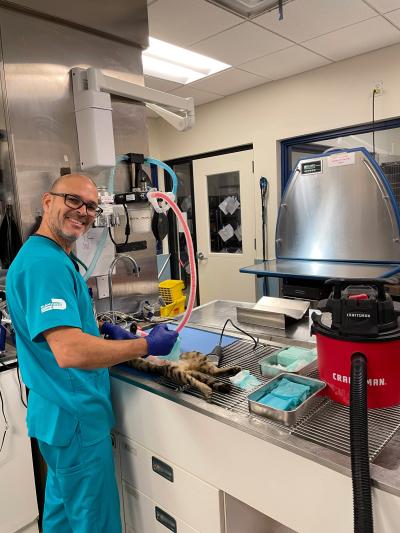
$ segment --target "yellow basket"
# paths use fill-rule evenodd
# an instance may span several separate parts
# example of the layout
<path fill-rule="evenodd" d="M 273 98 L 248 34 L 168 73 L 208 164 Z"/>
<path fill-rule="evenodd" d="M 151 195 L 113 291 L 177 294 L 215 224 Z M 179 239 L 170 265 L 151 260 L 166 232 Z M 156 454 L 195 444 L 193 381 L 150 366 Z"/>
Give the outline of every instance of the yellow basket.
<path fill-rule="evenodd" d="M 175 301 L 165 306 L 161 306 L 160 309 L 160 316 L 163 317 L 172 317 L 184 312 L 185 308 L 185 306 L 186 296 L 182 296 L 182 297 Z"/>
<path fill-rule="evenodd" d="M 159 284 L 159 294 L 166 304 L 171 304 L 176 302 L 180 300 L 184 296 L 182 292 L 184 285 L 183 281 L 179 280 L 165 280 Z"/>

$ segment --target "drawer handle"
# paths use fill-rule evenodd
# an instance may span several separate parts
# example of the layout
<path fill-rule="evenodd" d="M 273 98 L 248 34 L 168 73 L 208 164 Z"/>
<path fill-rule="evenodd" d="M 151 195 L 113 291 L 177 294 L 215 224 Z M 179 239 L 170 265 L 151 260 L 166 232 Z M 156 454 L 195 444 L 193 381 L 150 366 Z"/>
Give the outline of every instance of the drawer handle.
<path fill-rule="evenodd" d="M 166 527 L 168 529 L 174 533 L 177 533 L 177 524 L 175 519 L 164 511 L 158 507 L 156 505 L 155 510 L 155 514 L 156 520 Z"/>
<path fill-rule="evenodd" d="M 163 477 L 169 481 L 173 483 L 174 481 L 174 473 L 172 467 L 167 464 L 159 459 L 153 456 L 152 457 L 152 468 L 154 472 Z"/>

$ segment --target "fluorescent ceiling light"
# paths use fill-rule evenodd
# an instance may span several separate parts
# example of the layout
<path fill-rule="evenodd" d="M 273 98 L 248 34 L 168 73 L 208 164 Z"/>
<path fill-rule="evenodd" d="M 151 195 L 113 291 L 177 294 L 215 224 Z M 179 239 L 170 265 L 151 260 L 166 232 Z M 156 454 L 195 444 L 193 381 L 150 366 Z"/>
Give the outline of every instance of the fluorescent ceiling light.
<path fill-rule="evenodd" d="M 150 37 L 150 46 L 143 52 L 142 57 L 144 74 L 155 77 L 183 84 L 187 84 L 231 67 L 232 66 L 208 57 Z"/>
<path fill-rule="evenodd" d="M 220 7 L 225 8 L 234 13 L 249 19 L 253 18 L 267 11 L 271 11 L 275 9 L 279 6 L 279 0 L 206 0 L 209 2 L 219 6 Z M 282 5 L 287 3 L 294 0 L 282 0 Z"/>

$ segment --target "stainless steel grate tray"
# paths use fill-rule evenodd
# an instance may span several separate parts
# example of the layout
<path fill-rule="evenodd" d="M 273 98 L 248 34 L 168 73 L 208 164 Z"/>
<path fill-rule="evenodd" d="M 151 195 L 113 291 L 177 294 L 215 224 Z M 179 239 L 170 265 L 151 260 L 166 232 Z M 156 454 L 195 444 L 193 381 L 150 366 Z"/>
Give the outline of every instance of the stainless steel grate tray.
<path fill-rule="evenodd" d="M 258 345 L 254 351 L 254 344 L 241 341 L 237 341 L 223 348 L 223 357 L 221 366 L 224 367 L 238 365 L 250 370 L 250 372 L 264 383 L 268 382 L 270 378 L 265 378 L 259 374 L 258 362 L 260 359 L 276 350 L 276 348 L 269 346 Z M 247 407 L 247 396 L 250 391 L 246 391 L 232 385 L 232 389 L 229 394 L 225 394 L 214 392 L 211 403 L 227 409 L 231 409 L 244 402 L 246 406 L 246 415 L 249 414 Z M 184 392 L 196 397 L 203 398 L 202 394 L 198 390 L 188 386 L 179 386 L 172 380 L 162 377 L 155 379 L 160 384 Z M 229 378 L 222 377 L 218 379 L 229 383 Z"/>
<path fill-rule="evenodd" d="M 249 413 L 247 397 L 251 390 L 243 390 L 233 386 L 230 394 L 213 393 L 211 403 L 255 421 L 275 426 L 281 430 L 346 455 L 350 455 L 349 408 L 326 399 L 322 398 L 320 403 L 294 426 L 287 427 L 277 422 Z M 374 409 L 369 411 L 369 445 L 370 461 L 374 460 L 384 447 L 400 428 L 400 406 L 383 409 Z M 252 343 L 239 340 L 224 348 L 222 367 L 236 365 L 247 369 L 263 383 L 267 383 L 271 379 L 260 375 L 259 361 L 267 355 L 275 351 L 277 347 L 258 345 L 255 350 Z M 196 397 L 203 398 L 200 392 L 190 387 L 179 387 L 174 381 L 163 378 L 156 378 L 158 383 L 174 389 L 179 390 Z M 308 375 L 318 378 L 317 370 Z M 228 378 L 221 378 L 222 381 L 228 381 Z"/>
<path fill-rule="evenodd" d="M 330 400 L 326 400 L 314 414 L 305 422 L 299 424 L 292 429 L 291 433 L 297 436 L 324 446 L 344 454 L 350 455 L 350 441 L 349 418 L 350 411 L 348 407 L 338 404 Z M 390 408 L 369 410 L 368 420 L 369 442 L 369 451 L 370 459 L 372 462 L 398 430 L 400 427 L 400 406 Z"/>

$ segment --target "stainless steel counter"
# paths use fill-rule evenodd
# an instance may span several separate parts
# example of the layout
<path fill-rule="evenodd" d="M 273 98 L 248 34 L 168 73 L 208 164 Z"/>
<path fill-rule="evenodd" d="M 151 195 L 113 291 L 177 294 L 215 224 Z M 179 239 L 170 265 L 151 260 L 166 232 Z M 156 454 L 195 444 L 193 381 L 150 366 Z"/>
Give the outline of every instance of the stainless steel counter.
<path fill-rule="evenodd" d="M 159 395 L 186 407 L 230 425 L 264 440 L 291 451 L 343 474 L 351 476 L 350 458 L 346 455 L 307 440 L 289 432 L 283 427 L 252 416 L 244 409 L 240 411 L 229 409 L 207 402 L 200 397 L 196 397 L 160 384 L 151 378 L 139 373 L 134 374 L 120 367 L 114 367 L 111 372 L 112 376 Z M 400 436 L 398 431 L 376 458 L 371 465 L 371 475 L 374 486 L 400 497 L 400 455 L 399 448 Z M 219 333 L 227 318 L 231 318 L 236 324 L 236 305 L 249 305 L 242 302 L 215 301 L 194 310 L 189 324 L 195 327 Z M 274 345 L 294 344 L 306 346 L 310 342 L 308 322 L 308 318 L 302 320 L 299 325 L 288 328 L 286 332 L 280 332 L 267 328 L 255 326 L 241 325 L 245 330 L 255 334 L 262 340 Z M 227 328 L 228 334 L 244 339 L 247 338 L 231 327 Z"/>
<path fill-rule="evenodd" d="M 194 309 L 190 318 L 189 324 L 206 328 L 210 330 L 220 333 L 227 319 L 229 318 L 242 329 L 250 334 L 258 336 L 260 340 L 307 347 L 315 345 L 315 337 L 310 337 L 309 319 L 307 314 L 301 321 L 290 321 L 285 330 L 274 328 L 243 323 L 237 320 L 236 307 L 249 307 L 255 304 L 244 302 L 220 300 L 207 303 Z M 247 338 L 229 323 L 228 323 L 225 329 L 226 332 L 233 333 L 238 337 Z"/>

